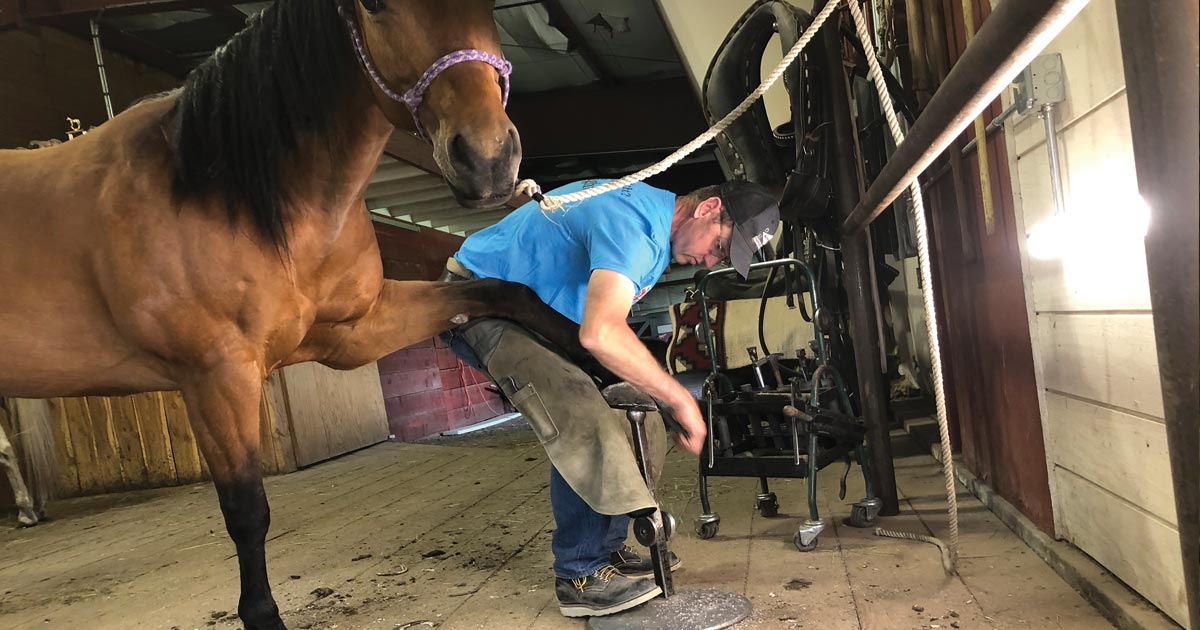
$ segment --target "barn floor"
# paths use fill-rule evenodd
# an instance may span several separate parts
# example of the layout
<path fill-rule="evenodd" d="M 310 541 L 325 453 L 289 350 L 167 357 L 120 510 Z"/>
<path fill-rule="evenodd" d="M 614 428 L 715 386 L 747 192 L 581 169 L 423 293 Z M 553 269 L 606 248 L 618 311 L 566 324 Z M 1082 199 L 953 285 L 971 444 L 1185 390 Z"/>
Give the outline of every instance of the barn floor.
<path fill-rule="evenodd" d="M 553 598 L 549 543 L 553 524 L 548 503 L 547 458 L 524 426 L 417 444 L 383 444 L 289 475 L 266 480 L 273 511 L 268 557 L 274 591 L 289 628 L 583 630 L 585 623 L 560 617 Z M 721 531 L 714 540 L 697 540 L 690 527 L 699 510 L 693 459 L 673 452 L 662 487 L 665 502 L 683 525 L 672 546 L 685 561 L 675 583 L 681 587 L 717 587 L 746 594 L 756 611 L 739 629 L 1052 628 L 1090 630 L 1112 627 L 965 490 L 960 493 L 962 552 L 959 578 L 944 578 L 936 546 L 883 538 L 839 524 L 849 509 L 837 499 L 838 470 L 827 470 L 820 480 L 821 510 L 833 518 L 814 553 L 800 554 L 790 542 L 805 502 L 803 481 L 773 482 L 781 504 L 781 516 L 766 520 L 753 511 L 755 479 L 713 479 L 713 502 L 722 516 Z M 104 628 L 236 628 L 237 564 L 210 486 L 195 485 L 64 501 L 53 505 L 54 520 L 30 530 L 0 530 L 0 628 Z M 895 437 L 896 469 L 903 513 L 883 521 L 891 529 L 941 534 L 945 521 L 943 487 L 938 465 L 903 437 Z M 861 484 L 851 476 L 850 497 L 861 496 Z"/>

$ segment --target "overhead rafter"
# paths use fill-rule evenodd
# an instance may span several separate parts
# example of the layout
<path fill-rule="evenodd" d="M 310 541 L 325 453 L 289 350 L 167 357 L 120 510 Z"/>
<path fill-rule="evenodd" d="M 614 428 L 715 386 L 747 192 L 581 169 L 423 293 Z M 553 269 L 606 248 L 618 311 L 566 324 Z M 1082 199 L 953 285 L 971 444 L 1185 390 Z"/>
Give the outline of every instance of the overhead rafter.
<path fill-rule="evenodd" d="M 603 61 L 598 53 L 592 46 L 564 8 L 560 0 L 543 0 L 542 4 L 549 15 L 550 25 L 562 32 L 575 48 L 574 52 L 578 53 L 589 67 L 601 85 L 612 85 L 619 82 L 605 69 Z"/>
<path fill-rule="evenodd" d="M 511 209 L 503 208 L 484 215 L 474 216 L 457 223 L 445 226 L 446 231 L 455 232 L 474 230 L 483 228 L 491 225 L 499 221 L 510 213 Z"/>
<path fill-rule="evenodd" d="M 175 10 L 202 9 L 226 11 L 235 3 L 231 0 L 0 0 L 0 28 L 10 27 L 25 21 L 36 21 L 75 15 L 84 15 L 93 14 L 103 11 L 123 15 L 131 15 Z"/>
<path fill-rule="evenodd" d="M 119 29 L 102 24 L 100 30 L 100 38 L 104 49 L 109 50 L 157 69 L 181 80 L 191 71 L 191 65 L 177 55 L 146 40 L 129 34 Z M 69 34 L 89 42 L 91 41 L 89 18 L 84 15 L 72 15 L 55 20 L 54 26 Z"/>
<path fill-rule="evenodd" d="M 508 111 L 521 136 L 526 157 L 587 154 L 648 149 L 675 148 L 685 144 L 708 128 L 686 78 L 678 77 L 603 88 L 593 85 L 559 89 L 542 93 L 514 95 L 510 100 Z"/>
<path fill-rule="evenodd" d="M 430 221 L 435 228 L 453 223 L 461 223 L 480 218 L 480 215 L 486 215 L 496 212 L 498 208 L 466 209 L 455 207 L 435 212 L 409 213 L 414 222 Z M 506 207 L 498 210 L 509 211 Z"/>

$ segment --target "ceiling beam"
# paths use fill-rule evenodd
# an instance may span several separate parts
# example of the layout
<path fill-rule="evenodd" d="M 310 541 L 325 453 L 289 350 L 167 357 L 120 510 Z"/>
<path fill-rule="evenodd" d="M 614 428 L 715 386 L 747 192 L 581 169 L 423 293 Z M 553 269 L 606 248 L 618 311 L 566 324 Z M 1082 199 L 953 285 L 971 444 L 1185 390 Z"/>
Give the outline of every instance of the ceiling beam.
<path fill-rule="evenodd" d="M 445 195 L 449 192 L 445 182 L 439 177 L 427 175 L 420 179 L 396 180 L 373 185 L 366 190 L 365 198 L 369 201 L 371 200 L 410 193 L 414 194 L 437 190 L 441 190 Z"/>
<path fill-rule="evenodd" d="M 497 208 L 469 209 L 456 208 L 445 210 L 441 212 L 430 212 L 419 215 L 412 215 L 413 221 L 416 222 L 429 221 L 433 227 L 439 227 L 449 225 L 453 223 L 460 223 L 479 218 L 480 216 L 500 211 L 509 212 L 507 208 Z"/>
<path fill-rule="evenodd" d="M 192 68 L 191 64 L 177 55 L 148 41 L 129 34 L 101 20 L 100 29 L 100 39 L 102 48 L 161 71 L 181 80 L 185 78 Z M 69 15 L 53 21 L 54 27 L 85 41 L 91 46 L 90 18 L 85 15 Z"/>
<path fill-rule="evenodd" d="M 103 11 L 124 15 L 141 14 L 175 10 L 200 9 L 215 10 L 233 5 L 233 0 L 18 0 L 21 7 L 21 16 L 25 19 L 41 19 L 80 14 L 92 14 Z"/>
<path fill-rule="evenodd" d="M 525 156 L 530 158 L 680 147 L 707 129 L 707 124 L 697 104 L 688 78 L 676 78 L 623 84 L 604 88 L 594 85 L 554 90 L 540 93 L 513 95 L 508 108 L 509 115 L 520 133 Z"/>
<path fill-rule="evenodd" d="M 413 216 L 424 215 L 443 211 L 461 209 L 461 208 L 454 199 L 439 199 L 430 201 L 410 203 L 399 203 L 388 207 L 388 210 L 395 216 Z"/>
<path fill-rule="evenodd" d="M 549 16 L 549 24 L 564 34 L 575 50 L 571 51 L 578 53 L 597 79 L 601 85 L 608 86 L 618 83 L 606 69 L 602 59 L 567 12 L 563 6 L 561 0 L 544 0 L 542 3 Z"/>
<path fill-rule="evenodd" d="M 370 178 L 370 183 L 375 184 L 384 182 L 406 180 L 417 178 L 429 177 L 430 173 L 406 163 L 395 161 L 389 161 L 380 164 Z"/>
<path fill-rule="evenodd" d="M 441 176 L 441 172 L 434 159 L 432 146 L 420 139 L 412 133 L 405 130 L 395 129 L 386 143 L 384 151 L 394 158 L 417 167 L 429 173 Z"/>
<path fill-rule="evenodd" d="M 368 209 L 388 208 L 410 202 L 417 202 L 439 200 L 443 200 L 454 201 L 451 194 L 444 186 L 440 188 L 411 193 L 404 193 L 368 199 L 366 202 Z"/>
<path fill-rule="evenodd" d="M 458 232 L 478 229 L 492 225 L 507 216 L 512 210 L 504 208 L 485 215 L 479 215 L 471 220 L 456 224 L 446 226 L 445 229 L 450 232 Z"/>

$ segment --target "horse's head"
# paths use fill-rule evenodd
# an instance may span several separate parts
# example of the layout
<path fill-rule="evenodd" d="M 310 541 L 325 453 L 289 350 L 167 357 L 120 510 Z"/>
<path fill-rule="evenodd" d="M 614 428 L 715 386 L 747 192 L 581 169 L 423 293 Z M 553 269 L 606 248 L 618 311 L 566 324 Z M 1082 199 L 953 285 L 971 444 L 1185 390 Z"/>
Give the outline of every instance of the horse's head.
<path fill-rule="evenodd" d="M 390 120 L 399 127 L 410 128 L 415 117 L 417 131 L 433 143 L 435 159 L 460 204 L 469 208 L 501 204 L 512 195 L 521 156 L 519 135 L 503 109 L 507 95 L 507 63 L 501 56 L 499 38 L 492 13 L 493 0 L 347 0 L 342 11 L 352 11 L 351 30 L 359 41 L 359 53 L 374 76 L 368 79 L 379 103 Z"/>

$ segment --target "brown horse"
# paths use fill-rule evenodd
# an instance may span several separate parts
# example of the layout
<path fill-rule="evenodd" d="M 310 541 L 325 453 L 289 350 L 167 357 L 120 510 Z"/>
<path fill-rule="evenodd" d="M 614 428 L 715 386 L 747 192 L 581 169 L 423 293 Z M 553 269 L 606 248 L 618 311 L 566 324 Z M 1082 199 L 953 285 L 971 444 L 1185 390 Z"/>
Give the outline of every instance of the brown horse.
<path fill-rule="evenodd" d="M 350 369 L 478 316 L 517 319 L 573 353 L 580 351 L 572 324 L 539 301 L 524 287 L 493 281 L 446 283 L 385 281 L 371 222 L 363 202 L 364 190 L 394 125 L 414 128 L 409 110 L 386 95 L 411 88 L 430 64 L 460 48 L 501 54 L 489 0 L 278 0 L 190 75 L 181 90 L 140 103 L 86 135 L 61 146 L 33 151 L 0 151 L 0 395 L 39 398 L 181 389 L 193 430 L 211 471 L 241 570 L 240 616 L 248 629 L 284 628 L 268 583 L 263 549 L 270 515 L 261 480 L 258 408 L 263 380 L 275 368 L 305 360 Z M 417 113 L 450 185 L 463 205 L 491 205 L 511 196 L 520 155 L 519 140 L 502 106 L 502 87 L 494 64 L 473 61 L 448 68 L 432 82 Z M 358 31 L 362 44 L 357 53 L 352 35 Z"/>

